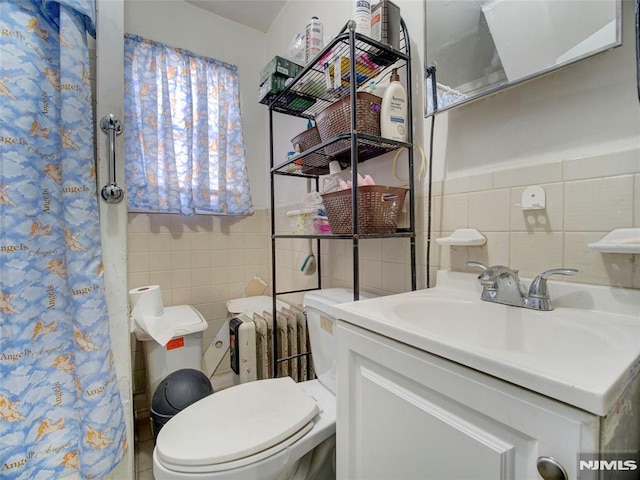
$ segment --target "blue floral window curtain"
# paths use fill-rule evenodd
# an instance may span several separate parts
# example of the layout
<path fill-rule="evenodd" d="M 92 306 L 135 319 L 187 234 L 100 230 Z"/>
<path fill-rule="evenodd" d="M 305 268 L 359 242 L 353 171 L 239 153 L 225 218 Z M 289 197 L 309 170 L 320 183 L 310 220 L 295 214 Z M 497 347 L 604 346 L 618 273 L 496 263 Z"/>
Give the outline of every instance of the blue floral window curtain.
<path fill-rule="evenodd" d="M 127 450 L 126 427 L 111 348 L 101 252 L 99 219 L 95 174 L 92 100 L 87 33 L 94 35 L 94 0 L 1 0 L 0 5 L 0 479 L 51 480 L 77 472 L 84 478 L 100 478 L 112 470 Z"/>
<path fill-rule="evenodd" d="M 208 213 L 231 215 L 245 215 L 253 213 L 245 157 L 239 98 L 237 67 L 128 33 L 125 39 L 125 168 L 130 211 L 165 212 L 185 214 Z"/>

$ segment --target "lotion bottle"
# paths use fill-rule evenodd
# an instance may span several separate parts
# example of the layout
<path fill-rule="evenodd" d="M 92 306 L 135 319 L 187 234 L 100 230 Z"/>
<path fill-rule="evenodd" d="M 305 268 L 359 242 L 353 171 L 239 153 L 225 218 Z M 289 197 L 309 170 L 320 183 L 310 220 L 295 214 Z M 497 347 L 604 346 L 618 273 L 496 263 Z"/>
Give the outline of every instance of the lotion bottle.
<path fill-rule="evenodd" d="M 368 0 L 353 0 L 351 17 L 356 23 L 356 32 L 367 36 L 371 36 L 371 2 Z"/>
<path fill-rule="evenodd" d="M 382 98 L 380 119 L 381 125 L 381 137 L 398 141 L 405 142 L 407 138 L 407 97 L 406 92 L 399 80 L 397 69 L 393 69 L 390 79 L 390 84 L 385 90 Z"/>

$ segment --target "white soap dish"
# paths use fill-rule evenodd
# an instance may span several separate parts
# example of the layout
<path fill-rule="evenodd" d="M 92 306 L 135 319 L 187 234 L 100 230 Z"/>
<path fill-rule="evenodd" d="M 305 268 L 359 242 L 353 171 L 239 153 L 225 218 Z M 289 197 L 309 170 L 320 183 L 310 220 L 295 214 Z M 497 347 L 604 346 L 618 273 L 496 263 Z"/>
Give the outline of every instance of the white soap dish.
<path fill-rule="evenodd" d="M 597 251 L 604 253 L 615 253 L 636 254 L 640 254 L 640 228 L 624 228 L 614 230 L 607 234 L 598 242 L 587 244 L 588 248 Z"/>
<path fill-rule="evenodd" d="M 475 229 L 456 229 L 450 236 L 435 239 L 437 244 L 443 245 L 466 246 L 483 246 L 486 242 L 486 237 L 477 230 Z"/>

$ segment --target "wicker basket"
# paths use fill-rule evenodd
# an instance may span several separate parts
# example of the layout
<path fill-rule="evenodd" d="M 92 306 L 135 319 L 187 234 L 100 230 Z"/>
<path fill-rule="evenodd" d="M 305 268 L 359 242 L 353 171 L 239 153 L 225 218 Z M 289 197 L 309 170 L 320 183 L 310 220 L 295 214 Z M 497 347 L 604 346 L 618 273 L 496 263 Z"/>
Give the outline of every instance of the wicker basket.
<path fill-rule="evenodd" d="M 303 152 L 321 143 L 320 134 L 319 136 L 318 128 L 315 126 L 302 132 L 292 139 L 291 142 L 293 146 L 299 145 L 300 149 L 300 152 Z"/>
<path fill-rule="evenodd" d="M 403 206 L 408 189 L 375 185 L 358 187 L 358 234 L 391 234 L 396 232 L 398 219 Z M 321 195 L 333 234 L 347 234 L 352 233 L 352 190 L 348 189 Z"/>
<path fill-rule="evenodd" d="M 342 134 L 348 134 L 351 130 L 351 97 L 347 96 L 335 102 L 316 115 L 315 119 L 320 137 L 323 142 Z M 365 92 L 356 93 L 357 132 L 380 136 L 380 112 L 381 98 Z M 350 147 L 350 140 L 342 140 L 325 147 L 325 152 L 330 155 L 342 152 Z"/>
<path fill-rule="evenodd" d="M 302 166 L 302 172 L 312 174 L 322 174 L 326 173 L 326 166 L 329 160 L 327 158 L 323 148 L 315 152 L 305 156 L 303 158 L 296 162 Z M 311 128 L 306 130 L 299 134 L 291 140 L 293 146 L 299 145 L 300 151 L 301 153 L 321 143 L 321 141 L 317 126 Z"/>

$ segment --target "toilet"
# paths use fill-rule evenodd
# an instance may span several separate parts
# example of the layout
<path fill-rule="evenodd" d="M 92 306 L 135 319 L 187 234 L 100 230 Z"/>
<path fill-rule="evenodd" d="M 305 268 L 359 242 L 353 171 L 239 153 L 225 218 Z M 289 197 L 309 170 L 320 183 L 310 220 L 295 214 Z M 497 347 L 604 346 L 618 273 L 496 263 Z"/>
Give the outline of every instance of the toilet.
<path fill-rule="evenodd" d="M 336 354 L 334 305 L 354 300 L 352 292 L 341 287 L 308 292 L 303 299 L 317 380 L 298 383 L 287 377 L 243 383 L 218 392 L 194 403 L 180 412 L 168 422 L 159 433 L 153 455 L 153 472 L 155 480 L 197 479 L 202 480 L 282 480 L 293 477 L 306 478 L 313 472 L 314 478 L 336 478 L 331 464 L 335 453 L 335 423 L 336 417 L 335 378 Z M 373 294 L 360 293 L 360 299 L 373 298 Z"/>

